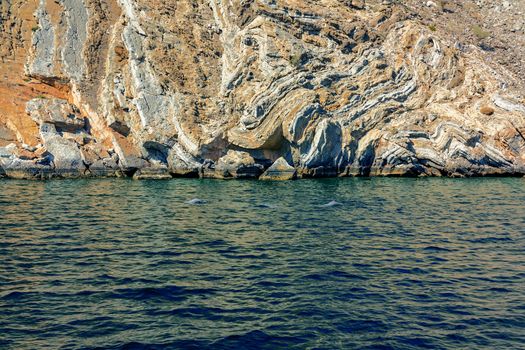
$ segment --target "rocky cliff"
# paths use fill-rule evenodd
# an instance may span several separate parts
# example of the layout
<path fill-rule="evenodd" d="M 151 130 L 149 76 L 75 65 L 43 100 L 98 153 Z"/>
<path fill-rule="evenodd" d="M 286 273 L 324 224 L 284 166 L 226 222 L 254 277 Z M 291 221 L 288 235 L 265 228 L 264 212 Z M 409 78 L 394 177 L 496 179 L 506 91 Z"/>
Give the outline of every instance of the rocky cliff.
<path fill-rule="evenodd" d="M 519 175 L 525 173 L 525 0 L 504 1 L 462 0 L 450 1 L 294 0 L 0 0 L 0 174 L 7 177 L 30 178 L 109 176 L 134 176 L 138 178 L 169 178 L 176 175 L 227 178 L 259 178 L 296 177 L 393 175 L 398 176 L 454 176 Z"/>

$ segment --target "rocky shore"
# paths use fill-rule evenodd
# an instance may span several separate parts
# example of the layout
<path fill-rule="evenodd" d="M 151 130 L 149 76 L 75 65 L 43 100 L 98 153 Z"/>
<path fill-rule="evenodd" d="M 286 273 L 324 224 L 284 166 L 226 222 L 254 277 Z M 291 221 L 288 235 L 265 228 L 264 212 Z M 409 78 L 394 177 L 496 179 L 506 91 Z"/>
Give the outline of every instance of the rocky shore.
<path fill-rule="evenodd" d="M 523 176 L 525 171 L 525 0 L 505 1 L 498 5 L 485 1 L 461 1 L 251 0 L 245 1 L 199 0 L 13 0 L 0 3 L 0 177 L 30 179 L 96 177 L 132 177 L 138 179 L 164 179 L 184 177 L 284 180 L 299 178 L 347 176 Z"/>

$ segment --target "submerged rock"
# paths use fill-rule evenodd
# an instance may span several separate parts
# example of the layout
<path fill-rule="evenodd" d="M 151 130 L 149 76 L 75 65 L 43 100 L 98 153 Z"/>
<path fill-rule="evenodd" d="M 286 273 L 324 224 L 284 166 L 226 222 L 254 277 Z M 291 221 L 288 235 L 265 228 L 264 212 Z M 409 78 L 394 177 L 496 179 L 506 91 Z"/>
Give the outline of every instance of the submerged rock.
<path fill-rule="evenodd" d="M 187 204 L 194 205 L 202 205 L 207 204 L 207 201 L 197 198 L 193 199 L 192 199 L 186 202 Z"/>
<path fill-rule="evenodd" d="M 320 206 L 320 207 L 327 208 L 339 206 L 343 206 L 341 205 L 343 204 L 336 201 L 332 200 L 334 201 L 330 201 L 330 202 Z"/>
<path fill-rule="evenodd" d="M 137 170 L 133 175 L 133 179 L 138 180 L 162 180 L 173 179 L 167 168 L 159 167 L 148 167 L 146 168 L 142 168 Z"/>

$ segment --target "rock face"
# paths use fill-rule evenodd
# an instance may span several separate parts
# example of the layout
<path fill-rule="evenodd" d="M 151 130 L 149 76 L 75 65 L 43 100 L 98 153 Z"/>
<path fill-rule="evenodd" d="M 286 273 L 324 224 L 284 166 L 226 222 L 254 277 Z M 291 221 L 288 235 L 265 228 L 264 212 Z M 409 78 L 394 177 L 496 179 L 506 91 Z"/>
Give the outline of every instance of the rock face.
<path fill-rule="evenodd" d="M 174 176 L 242 178 L 275 177 L 280 170 L 287 177 L 364 176 L 472 176 L 525 174 L 525 169 L 524 22 L 525 0 L 517 0 L 496 6 L 491 2 L 477 1 L 285 0 L 12 0 L 0 2 L 0 176 L 28 178 L 103 176 L 133 176 L 137 178 L 167 178 Z M 492 18 L 494 10 L 506 18 L 505 25 Z"/>

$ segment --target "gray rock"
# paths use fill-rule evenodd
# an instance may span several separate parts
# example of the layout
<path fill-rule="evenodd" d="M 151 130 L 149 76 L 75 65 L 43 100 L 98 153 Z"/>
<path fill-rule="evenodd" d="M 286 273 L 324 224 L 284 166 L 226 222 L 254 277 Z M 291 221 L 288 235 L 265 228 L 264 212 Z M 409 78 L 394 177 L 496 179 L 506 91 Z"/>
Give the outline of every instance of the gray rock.
<path fill-rule="evenodd" d="M 296 169 L 292 166 L 282 157 L 273 163 L 273 165 L 264 172 L 259 179 L 262 180 L 278 180 L 282 181 L 291 180 L 295 179 L 297 177 L 297 173 Z"/>
<path fill-rule="evenodd" d="M 168 165 L 169 169 L 173 176 L 178 177 L 198 177 L 202 167 L 202 164 L 200 163 L 193 157 L 183 150 L 183 149 L 179 144 L 175 144 L 168 154 Z"/>
<path fill-rule="evenodd" d="M 40 125 L 45 123 L 52 124 L 62 131 L 69 132 L 75 132 L 84 128 L 85 126 L 85 120 L 80 115 L 77 109 L 66 101 L 61 99 L 44 99 L 38 98 L 29 101 L 26 106 L 26 110 L 33 120 Z"/>
<path fill-rule="evenodd" d="M 118 163 L 115 156 L 110 158 L 99 159 L 93 162 L 89 167 L 89 172 L 91 176 L 96 177 L 113 177 L 117 176 L 117 172 L 119 169 Z"/>
<path fill-rule="evenodd" d="M 147 168 L 142 168 L 136 171 L 133 176 L 133 179 L 138 180 L 165 180 L 172 179 L 171 175 L 166 167 L 145 167 Z"/>
<path fill-rule="evenodd" d="M 207 203 L 207 201 L 197 198 L 193 198 L 195 199 L 192 199 L 186 202 L 187 204 L 194 205 L 203 205 Z"/>
<path fill-rule="evenodd" d="M 30 160 L 23 160 L 18 158 L 14 158 L 7 161 L 0 161 L 0 168 L 3 168 L 3 172 L 7 177 L 17 179 L 47 179 L 51 178 L 55 176 L 55 172 L 53 168 L 48 164 L 44 164 Z"/>
<path fill-rule="evenodd" d="M 83 0 L 60 0 L 65 10 L 64 15 L 67 26 L 67 31 L 62 46 L 62 59 L 64 64 L 64 68 L 71 78 L 78 82 L 83 78 L 85 69 L 85 64 L 83 56 L 84 46 L 87 39 L 88 22 L 89 18 L 88 11 Z"/>
<path fill-rule="evenodd" d="M 55 37 L 55 32 L 48 13 L 47 13 L 45 0 L 40 0 L 40 4 L 35 16 L 38 18 L 38 27 L 34 31 L 32 37 L 32 61 L 26 66 L 26 71 L 30 76 L 47 77 L 52 77 L 54 73 Z"/>
<path fill-rule="evenodd" d="M 499 107 L 507 111 L 512 112 L 520 112 L 525 114 L 525 106 L 521 104 L 513 102 L 503 98 L 500 96 L 495 96 L 493 99 L 494 104 Z"/>
<path fill-rule="evenodd" d="M 137 26 L 132 22 L 123 30 L 123 39 L 130 56 L 130 61 L 132 78 L 135 85 L 136 95 L 132 102 L 135 106 L 140 117 L 141 123 L 143 127 L 149 126 L 162 125 L 164 121 L 174 115 L 172 98 L 166 95 L 156 78 L 151 72 L 148 62 L 145 58 L 144 46 L 144 37 Z M 128 6 L 129 14 L 134 13 L 133 6 Z"/>
<path fill-rule="evenodd" d="M 261 165 L 256 163 L 254 159 L 250 154 L 246 152 L 229 150 L 225 156 L 219 159 L 215 167 L 215 177 L 226 179 L 228 178 L 245 179 L 257 179 L 263 172 L 265 168 Z"/>
<path fill-rule="evenodd" d="M 121 169 L 125 172 L 135 171 L 135 170 L 143 168 L 147 165 L 147 162 L 143 159 L 139 157 L 131 155 L 130 156 L 122 157 L 119 153 L 119 164 Z"/>
<path fill-rule="evenodd" d="M 302 152 L 300 161 L 303 168 L 303 173 L 307 176 L 321 177 L 326 176 L 333 176 L 337 175 L 338 160 L 342 154 L 342 134 L 341 127 L 338 123 L 334 123 L 326 119 L 320 122 L 317 127 L 314 134 L 301 146 Z"/>
<path fill-rule="evenodd" d="M 59 135 L 55 135 L 45 139 L 44 145 L 51 156 L 51 160 L 54 165 L 54 169 L 57 174 L 62 177 L 76 177 L 83 176 L 86 170 L 86 167 L 84 163 L 82 154 L 78 146 L 74 141 L 65 139 Z"/>
<path fill-rule="evenodd" d="M 14 157 L 14 155 L 17 149 L 16 145 L 13 143 L 3 147 L 0 147 L 0 158 L 9 158 Z"/>

